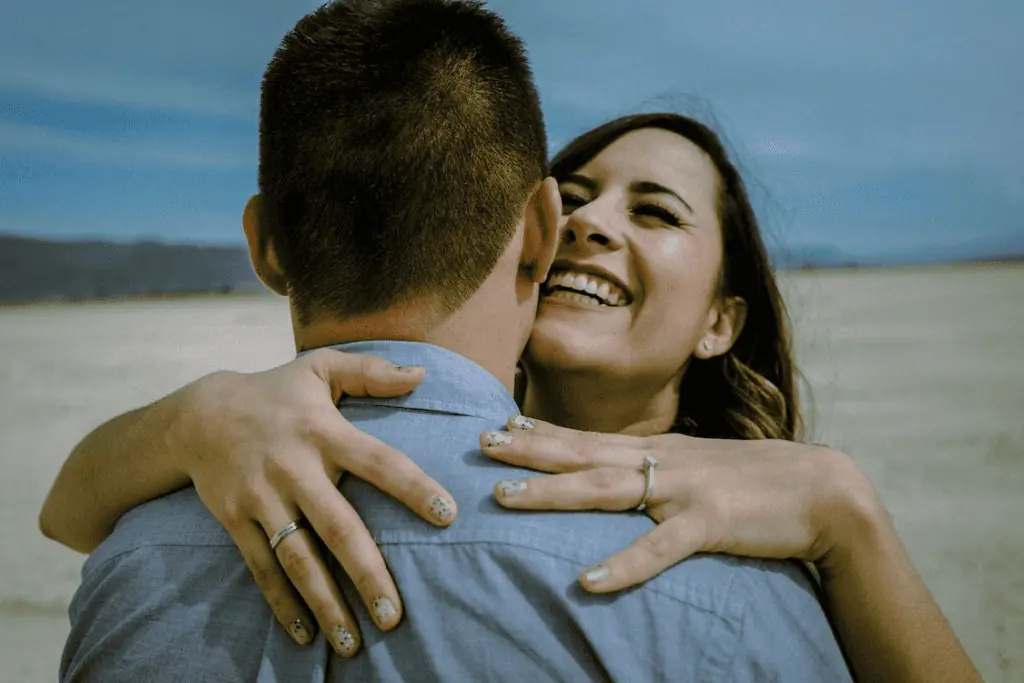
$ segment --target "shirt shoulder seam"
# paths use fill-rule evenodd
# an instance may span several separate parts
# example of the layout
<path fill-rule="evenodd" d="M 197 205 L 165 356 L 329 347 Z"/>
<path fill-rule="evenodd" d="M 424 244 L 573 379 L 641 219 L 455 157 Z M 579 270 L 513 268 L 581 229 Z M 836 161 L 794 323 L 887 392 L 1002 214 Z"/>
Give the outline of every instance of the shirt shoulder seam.
<path fill-rule="evenodd" d="M 674 602 L 722 617 L 739 619 L 746 613 L 749 607 L 749 591 L 745 590 L 741 605 L 736 614 L 724 615 L 719 611 L 661 590 L 647 581 L 636 586 L 632 590 L 644 590 L 670 599 Z M 516 547 L 547 556 L 565 563 L 576 565 L 580 561 L 577 557 L 572 557 L 528 544 L 514 541 L 458 540 L 445 542 L 443 546 L 462 545 L 498 545 L 504 547 Z M 441 546 L 442 544 L 427 542 L 403 541 L 390 542 L 385 541 L 380 543 L 382 547 L 387 545 L 404 546 L 416 545 L 421 546 Z M 735 576 L 730 576 L 725 588 L 725 592 L 730 592 L 735 580 Z M 763 565 L 762 561 L 758 559 L 758 566 Z"/>

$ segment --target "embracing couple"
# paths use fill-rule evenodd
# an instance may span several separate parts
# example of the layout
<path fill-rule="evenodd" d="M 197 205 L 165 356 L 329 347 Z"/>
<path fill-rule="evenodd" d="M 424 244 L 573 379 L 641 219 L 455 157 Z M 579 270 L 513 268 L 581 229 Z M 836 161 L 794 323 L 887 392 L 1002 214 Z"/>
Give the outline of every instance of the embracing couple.
<path fill-rule="evenodd" d="M 45 534 L 91 554 L 71 606 L 71 631 L 60 667 L 64 681 L 802 681 L 970 679 L 974 670 L 909 561 L 870 483 L 842 453 L 799 443 L 800 421 L 786 314 L 743 183 L 713 131 L 674 113 L 615 119 L 573 141 L 549 162 L 540 105 L 521 42 L 480 4 L 455 0 L 338 0 L 308 15 L 287 35 L 266 70 L 261 95 L 259 193 L 245 208 L 243 223 L 255 269 L 266 286 L 289 298 L 299 359 L 256 376 L 220 372 L 95 430 L 68 459 L 40 515 Z"/>

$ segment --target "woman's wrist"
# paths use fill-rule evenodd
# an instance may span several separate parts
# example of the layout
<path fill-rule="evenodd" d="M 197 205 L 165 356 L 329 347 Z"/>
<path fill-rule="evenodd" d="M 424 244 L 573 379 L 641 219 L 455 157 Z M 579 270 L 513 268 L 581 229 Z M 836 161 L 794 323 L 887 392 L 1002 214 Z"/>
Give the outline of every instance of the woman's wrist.
<path fill-rule="evenodd" d="M 153 413 L 149 422 L 166 425 L 160 445 L 161 451 L 156 454 L 165 467 L 179 477 L 191 480 L 193 458 L 202 448 L 202 444 L 209 440 L 209 433 L 214 427 L 211 421 L 218 420 L 226 403 L 232 399 L 237 400 L 232 382 L 239 374 L 227 371 L 218 371 L 205 376 L 191 383 L 146 408 Z"/>
<path fill-rule="evenodd" d="M 832 483 L 824 489 L 829 492 L 825 500 L 822 554 L 814 560 L 824 582 L 835 577 L 848 569 L 856 559 L 877 553 L 884 544 L 886 535 L 893 532 L 891 520 L 877 491 L 870 481 L 849 457 L 837 451 L 829 451 L 832 463 L 830 478 Z"/>

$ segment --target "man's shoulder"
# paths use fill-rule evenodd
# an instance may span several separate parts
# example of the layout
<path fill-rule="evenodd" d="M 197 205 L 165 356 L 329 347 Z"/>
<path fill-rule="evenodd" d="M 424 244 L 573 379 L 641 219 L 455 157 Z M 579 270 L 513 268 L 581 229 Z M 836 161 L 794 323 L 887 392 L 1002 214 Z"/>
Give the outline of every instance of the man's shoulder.
<path fill-rule="evenodd" d="M 61 680 L 147 681 L 212 680 L 255 680 L 263 651 L 260 645 L 278 629 L 267 605 L 237 550 L 200 533 L 171 535 L 148 523 L 169 505 L 157 500 L 154 505 L 124 521 L 87 561 L 82 572 L 82 580 L 69 605 L 69 633 L 61 660 Z M 155 529 L 154 537 L 145 537 L 147 529 Z"/>
<path fill-rule="evenodd" d="M 789 561 L 772 560 L 716 554 L 697 554 L 678 563 L 643 585 L 648 589 L 657 591 L 694 607 L 740 620 L 748 611 L 768 602 L 789 602 L 796 609 L 820 608 L 812 580 L 797 564 Z"/>
<path fill-rule="evenodd" d="M 83 568 L 83 573 L 89 573 L 122 554 L 146 547 L 173 546 L 222 547 L 235 545 L 229 534 L 204 505 L 193 487 L 189 487 L 145 503 L 127 512 L 117 523 L 113 531 L 90 555 Z"/>
<path fill-rule="evenodd" d="M 796 682 L 834 681 L 838 683 L 851 680 L 847 665 L 823 606 L 815 578 L 800 562 L 789 560 L 758 560 L 748 558 L 733 564 L 730 593 L 736 598 L 735 606 L 740 609 L 739 640 L 731 658 L 729 678 L 736 681 L 789 680 Z"/>
<path fill-rule="evenodd" d="M 687 604 L 712 611 L 723 617 L 736 632 L 736 643 L 727 656 L 729 674 L 722 677 L 737 681 L 788 680 L 795 681 L 851 681 L 849 671 L 822 604 L 814 577 L 798 562 L 787 560 L 765 560 L 716 555 L 690 557 L 649 583 L 652 589 L 681 591 Z M 668 586 L 662 589 L 660 585 L 663 580 Z"/>
<path fill-rule="evenodd" d="M 792 636 L 798 644 L 789 653 L 797 662 L 818 659 L 816 652 L 827 652 L 828 631 L 808 637 L 801 630 L 825 624 L 811 587 L 799 568 L 786 563 L 710 554 L 693 555 L 649 581 L 625 591 L 604 595 L 583 592 L 576 579 L 583 568 L 625 547 L 620 541 L 634 539 L 653 525 L 641 515 L 588 513 L 585 525 L 575 514 L 523 516 L 504 511 L 491 516 L 484 500 L 477 505 L 464 505 L 455 526 L 440 531 L 417 525 L 374 529 L 411 613 L 430 613 L 437 594 L 450 595 L 445 627 L 449 633 L 479 631 L 479 621 L 503 624 L 500 632 L 522 639 L 524 649 L 549 640 L 554 653 L 558 639 L 549 629 L 550 624 L 569 624 L 584 635 L 589 649 L 598 655 L 629 648 L 629 662 L 653 680 L 683 671 L 703 672 L 699 680 L 725 680 L 738 661 L 776 672 L 783 665 L 767 648 Z M 762 638 L 754 632 L 763 626 L 775 629 L 774 640 Z M 382 520 L 371 512 L 370 527 Z"/>

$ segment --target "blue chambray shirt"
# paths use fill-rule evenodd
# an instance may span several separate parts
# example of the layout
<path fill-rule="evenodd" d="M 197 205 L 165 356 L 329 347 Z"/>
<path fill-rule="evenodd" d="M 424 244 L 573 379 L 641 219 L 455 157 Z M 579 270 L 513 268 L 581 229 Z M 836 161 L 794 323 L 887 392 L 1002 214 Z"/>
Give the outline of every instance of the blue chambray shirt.
<path fill-rule="evenodd" d="M 379 542 L 406 605 L 402 624 L 390 634 L 377 631 L 347 579 L 338 577 L 362 629 L 363 651 L 350 661 L 334 655 L 322 634 L 308 647 L 296 646 L 273 618 L 232 540 L 190 487 L 131 510 L 83 566 L 82 583 L 70 606 L 71 630 L 61 663 L 61 680 L 114 682 L 317 681 L 546 681 L 837 682 L 852 680 L 810 580 L 794 564 L 710 555 L 694 556 L 637 588 L 609 596 L 588 595 L 575 582 L 583 568 L 623 548 L 654 527 L 652 520 L 638 513 L 528 513 L 503 510 L 492 500 L 494 482 L 533 474 L 488 460 L 477 448 L 480 431 L 501 427 L 518 409 L 508 391 L 490 373 L 453 352 L 422 343 L 362 342 L 338 346 L 341 350 L 382 356 L 397 364 L 426 366 L 426 379 L 411 395 L 395 399 L 345 399 L 340 410 L 352 423 L 406 453 L 454 495 L 460 512 L 450 529 L 436 529 L 371 486 L 349 475 L 340 486 Z"/>

